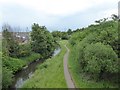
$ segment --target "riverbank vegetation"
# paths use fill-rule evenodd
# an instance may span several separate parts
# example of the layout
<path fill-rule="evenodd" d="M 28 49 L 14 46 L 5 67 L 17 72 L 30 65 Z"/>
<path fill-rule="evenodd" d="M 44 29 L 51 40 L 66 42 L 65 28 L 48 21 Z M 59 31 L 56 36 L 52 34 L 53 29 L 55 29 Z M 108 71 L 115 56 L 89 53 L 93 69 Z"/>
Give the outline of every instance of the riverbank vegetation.
<path fill-rule="evenodd" d="M 37 67 L 37 69 L 33 75 L 32 78 L 28 79 L 23 86 L 23 88 L 67 88 L 66 83 L 64 76 L 63 62 L 63 58 L 66 51 L 66 48 L 64 46 L 66 43 L 66 41 L 61 41 L 60 44 L 61 48 L 61 52 L 57 55 L 53 57 L 48 59 L 43 63 Z"/>
<path fill-rule="evenodd" d="M 3 70 L 2 75 L 3 76 L 2 83 L 3 88 L 8 88 L 12 83 L 14 79 L 14 74 L 16 73 L 24 67 L 31 63 L 32 62 L 38 59 L 42 59 L 47 58 L 51 56 L 54 50 L 58 44 L 55 41 L 52 35 L 47 29 L 47 28 L 43 26 L 39 26 L 39 25 L 34 23 L 32 26 L 32 31 L 28 33 L 28 39 L 25 41 L 24 42 L 25 37 L 21 37 L 17 35 L 22 32 L 12 32 L 15 31 L 14 28 L 13 28 L 6 24 L 7 25 L 3 25 L 2 36 L 2 54 L 1 52 L 2 58 L 2 66 Z M 22 33 L 25 34 L 27 33 Z"/>
<path fill-rule="evenodd" d="M 109 20 L 108 20 L 105 18 L 95 22 L 97 22 L 97 24 L 88 26 L 88 27 L 76 30 L 72 35 L 69 41 L 69 47 L 71 50 L 69 57 L 69 65 L 70 71 L 75 82 L 76 87 L 81 88 L 105 88 L 118 87 L 119 79 L 118 77 L 119 73 L 119 65 L 118 52 L 119 54 L 118 47 L 118 30 L 117 32 L 118 24 L 117 19 Z"/>

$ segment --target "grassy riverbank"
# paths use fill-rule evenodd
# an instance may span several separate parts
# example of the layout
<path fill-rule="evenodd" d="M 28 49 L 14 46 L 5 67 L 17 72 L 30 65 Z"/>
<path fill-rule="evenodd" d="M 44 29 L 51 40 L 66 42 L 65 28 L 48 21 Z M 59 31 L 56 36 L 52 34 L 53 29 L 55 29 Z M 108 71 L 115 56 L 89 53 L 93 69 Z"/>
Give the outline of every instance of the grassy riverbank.
<path fill-rule="evenodd" d="M 2 71 L 3 78 L 2 76 L 2 82 L 3 88 L 6 88 L 11 85 L 14 79 L 12 78 L 14 78 L 14 74 L 20 70 L 24 67 L 28 65 L 29 63 L 34 61 L 35 60 L 42 57 L 41 56 L 41 55 L 37 53 L 32 53 L 31 55 L 21 58 L 15 58 L 4 56 L 2 56 L 2 64 L 3 68 L 2 66 L 3 73 Z"/>
<path fill-rule="evenodd" d="M 57 55 L 51 58 L 46 60 L 43 64 L 39 65 L 37 69 L 33 75 L 31 79 L 27 80 L 25 84 L 24 83 L 23 88 L 67 88 L 66 82 L 64 77 L 63 62 L 63 58 L 66 51 L 65 47 L 64 46 L 66 43 L 66 41 L 61 41 L 60 44 L 61 48 L 61 52 Z"/>

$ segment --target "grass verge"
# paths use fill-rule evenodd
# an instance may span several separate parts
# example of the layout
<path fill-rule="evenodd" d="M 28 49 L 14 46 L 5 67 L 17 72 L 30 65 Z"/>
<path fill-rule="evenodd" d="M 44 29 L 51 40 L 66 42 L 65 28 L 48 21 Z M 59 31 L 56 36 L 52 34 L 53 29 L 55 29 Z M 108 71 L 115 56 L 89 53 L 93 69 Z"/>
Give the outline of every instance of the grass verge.
<path fill-rule="evenodd" d="M 66 82 L 64 76 L 63 62 L 63 58 L 66 51 L 66 48 L 63 46 L 65 45 L 67 41 L 61 41 L 60 44 L 61 48 L 61 52 L 57 55 L 51 58 L 47 59 L 44 63 L 40 64 L 35 72 L 32 77 L 33 78 L 31 78 L 25 82 L 25 85 L 24 83 L 23 88 L 67 88 Z"/>

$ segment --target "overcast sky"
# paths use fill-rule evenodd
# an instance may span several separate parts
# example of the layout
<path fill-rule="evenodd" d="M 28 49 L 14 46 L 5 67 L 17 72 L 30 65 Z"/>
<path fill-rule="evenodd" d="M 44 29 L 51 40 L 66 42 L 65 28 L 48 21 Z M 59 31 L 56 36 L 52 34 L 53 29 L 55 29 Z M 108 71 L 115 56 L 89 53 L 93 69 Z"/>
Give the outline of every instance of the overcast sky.
<path fill-rule="evenodd" d="M 69 29 L 69 28 L 74 29 L 85 27 L 89 25 L 95 21 L 105 17 L 110 17 L 112 13 L 113 14 L 117 14 L 118 12 L 118 1 L 120 0 L 0 0 L 0 27 L 3 23 L 7 23 L 11 25 L 12 26 L 19 26 L 23 28 L 28 27 L 30 28 L 33 23 L 37 23 L 42 26 L 44 25 L 51 31 L 57 30 L 61 30 L 61 31 Z"/>

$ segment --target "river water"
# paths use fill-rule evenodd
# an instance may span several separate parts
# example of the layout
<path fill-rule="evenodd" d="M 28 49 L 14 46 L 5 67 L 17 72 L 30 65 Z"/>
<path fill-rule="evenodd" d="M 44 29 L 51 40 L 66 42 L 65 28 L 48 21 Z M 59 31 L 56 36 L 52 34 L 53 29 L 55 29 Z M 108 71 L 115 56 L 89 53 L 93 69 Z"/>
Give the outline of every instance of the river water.
<path fill-rule="evenodd" d="M 14 88 L 15 89 L 19 88 L 24 84 L 27 79 L 31 78 L 36 69 L 37 65 L 41 64 L 44 60 L 38 60 L 40 59 L 37 60 L 34 62 L 30 64 L 22 70 L 15 74 L 15 78 L 14 76 L 15 79 L 13 83 L 10 88 Z M 61 49 L 59 48 L 55 49 L 55 50 L 53 54 L 53 56 L 55 56 L 59 53 Z"/>

